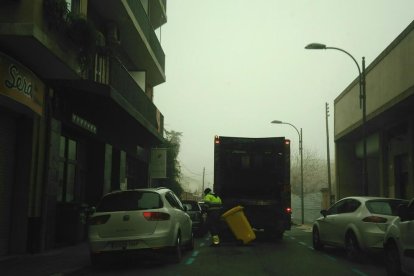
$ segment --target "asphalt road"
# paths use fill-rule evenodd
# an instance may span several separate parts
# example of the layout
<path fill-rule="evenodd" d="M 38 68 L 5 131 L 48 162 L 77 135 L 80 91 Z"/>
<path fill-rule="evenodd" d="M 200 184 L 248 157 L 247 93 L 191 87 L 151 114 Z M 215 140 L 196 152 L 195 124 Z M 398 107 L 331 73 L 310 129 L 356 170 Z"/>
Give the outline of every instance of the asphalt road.
<path fill-rule="evenodd" d="M 210 247 L 208 237 L 197 238 L 195 250 L 185 253 L 181 264 L 168 264 L 160 260 L 149 258 L 138 258 L 114 262 L 98 268 L 88 267 L 79 272 L 75 275 L 167 275 L 175 276 L 194 275 L 252 275 L 256 276 L 265 275 L 357 275 L 361 276 L 372 275 L 378 276 L 386 275 L 381 255 L 368 256 L 362 263 L 354 263 L 347 260 L 343 251 L 335 248 L 327 248 L 323 252 L 314 251 L 311 245 L 311 233 L 309 228 L 303 227 L 293 227 L 291 231 L 286 232 L 282 241 L 275 242 L 255 241 L 248 245 L 239 245 L 233 242 L 227 242 L 218 247 Z"/>

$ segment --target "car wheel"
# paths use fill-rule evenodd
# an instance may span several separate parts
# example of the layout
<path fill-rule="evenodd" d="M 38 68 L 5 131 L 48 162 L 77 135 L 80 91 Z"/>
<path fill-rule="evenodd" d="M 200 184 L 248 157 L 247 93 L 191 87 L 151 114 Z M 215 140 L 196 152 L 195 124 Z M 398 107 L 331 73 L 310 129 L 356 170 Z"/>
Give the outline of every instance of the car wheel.
<path fill-rule="evenodd" d="M 394 242 L 390 242 L 386 245 L 385 249 L 386 253 L 386 266 L 387 274 L 390 275 L 394 275 L 399 276 L 397 275 L 402 275 L 400 259 L 398 249 Z"/>
<path fill-rule="evenodd" d="M 323 249 L 324 246 L 320 239 L 320 236 L 318 228 L 315 226 L 314 225 L 312 232 L 312 237 L 313 247 L 314 249 L 319 251 Z"/>
<path fill-rule="evenodd" d="M 345 247 L 347 255 L 347 258 L 352 261 L 359 262 L 363 261 L 362 260 L 362 253 L 360 248 L 356 237 L 354 233 L 352 232 L 348 232 L 345 239 Z"/>
<path fill-rule="evenodd" d="M 180 262 L 182 258 L 182 253 L 181 236 L 178 232 L 175 244 L 172 249 L 170 260 L 173 263 L 180 263 Z"/>

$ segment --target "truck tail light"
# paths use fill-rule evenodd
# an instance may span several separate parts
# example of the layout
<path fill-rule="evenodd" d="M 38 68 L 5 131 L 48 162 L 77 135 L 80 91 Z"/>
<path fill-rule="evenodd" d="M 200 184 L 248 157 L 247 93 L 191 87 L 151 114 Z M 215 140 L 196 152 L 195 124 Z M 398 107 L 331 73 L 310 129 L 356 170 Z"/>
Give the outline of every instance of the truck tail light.
<path fill-rule="evenodd" d="M 170 215 L 168 213 L 158 212 L 143 212 L 143 217 L 149 221 L 161 221 L 168 220 L 170 219 Z"/>
<path fill-rule="evenodd" d="M 292 213 L 292 209 L 289 207 L 288 207 L 285 209 L 286 213 L 290 215 Z"/>

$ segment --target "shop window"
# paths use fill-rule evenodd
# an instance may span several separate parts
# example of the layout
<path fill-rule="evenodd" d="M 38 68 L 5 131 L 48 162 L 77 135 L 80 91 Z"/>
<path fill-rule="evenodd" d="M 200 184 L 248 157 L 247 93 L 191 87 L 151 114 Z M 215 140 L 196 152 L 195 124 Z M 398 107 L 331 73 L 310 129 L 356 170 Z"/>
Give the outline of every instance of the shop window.
<path fill-rule="evenodd" d="M 60 140 L 59 161 L 59 165 L 57 195 L 57 202 L 71 202 L 75 200 L 75 187 L 77 167 L 77 143 L 76 141 L 63 136 L 61 136 Z"/>
<path fill-rule="evenodd" d="M 79 14 L 80 12 L 80 0 L 66 0 L 67 6 L 69 12 L 74 12 L 72 13 Z"/>
<path fill-rule="evenodd" d="M 107 55 L 97 53 L 95 56 L 95 60 L 94 69 L 95 67 L 94 73 L 94 80 L 97 82 L 104 84 L 108 84 L 109 82 L 109 59 Z"/>

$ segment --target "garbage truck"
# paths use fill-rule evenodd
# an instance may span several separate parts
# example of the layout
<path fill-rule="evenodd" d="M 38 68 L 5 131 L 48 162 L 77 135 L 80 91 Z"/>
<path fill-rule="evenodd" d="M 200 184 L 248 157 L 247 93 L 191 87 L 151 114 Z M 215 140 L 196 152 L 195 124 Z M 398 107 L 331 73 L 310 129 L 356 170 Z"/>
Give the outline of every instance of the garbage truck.
<path fill-rule="evenodd" d="M 291 196 L 290 173 L 290 141 L 284 137 L 270 137 L 260 138 L 220 136 L 216 135 L 214 139 L 214 192 L 220 196 L 223 202 L 224 211 L 241 205 L 245 215 L 255 233 L 257 238 L 281 240 L 283 233 L 291 228 Z M 225 232 L 224 225 L 222 231 Z"/>

